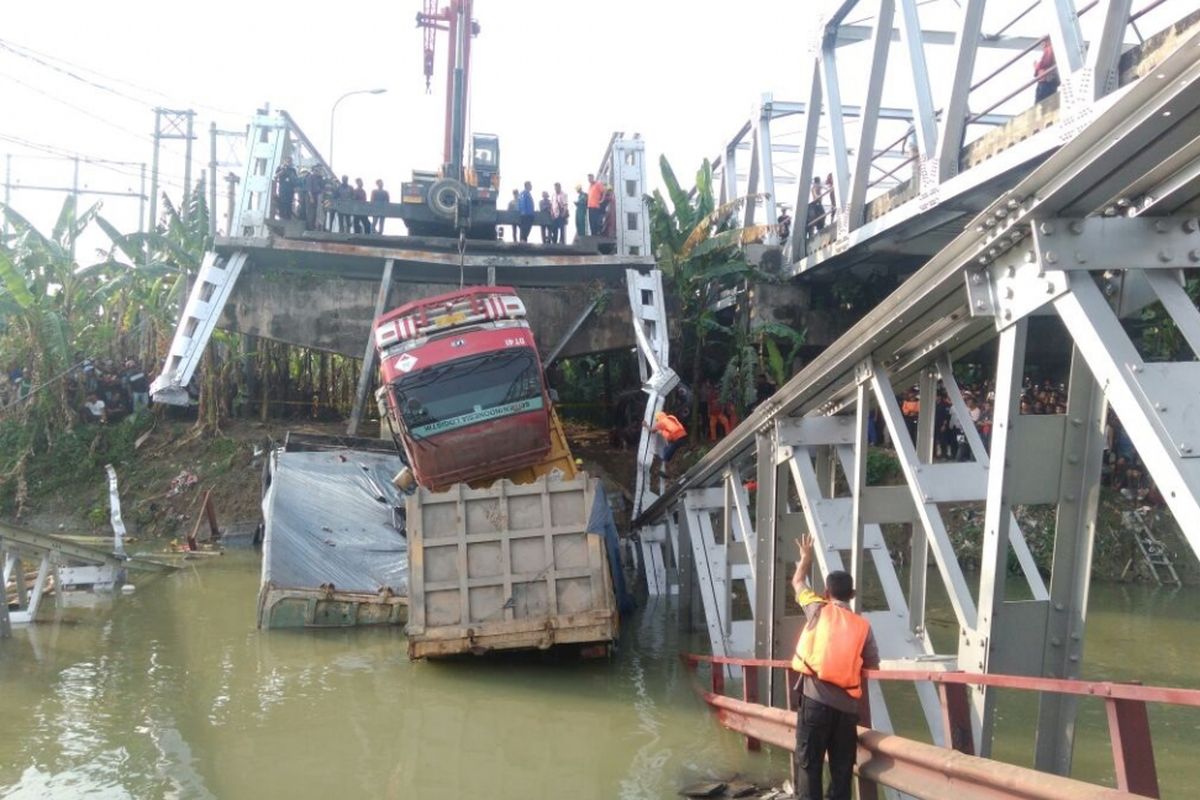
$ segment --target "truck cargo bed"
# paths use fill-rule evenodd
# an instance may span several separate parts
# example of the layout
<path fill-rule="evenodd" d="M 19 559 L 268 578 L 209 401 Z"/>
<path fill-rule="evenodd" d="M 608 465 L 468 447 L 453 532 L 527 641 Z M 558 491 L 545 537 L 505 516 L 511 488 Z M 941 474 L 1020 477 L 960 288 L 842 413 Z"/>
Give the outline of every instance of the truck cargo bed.
<path fill-rule="evenodd" d="M 501 479 L 485 489 L 458 484 L 441 493 L 422 488 L 407 499 L 410 568 L 408 641 L 410 658 L 517 649 L 541 649 L 570 644 L 609 644 L 616 638 L 619 624 L 604 529 L 596 524 L 595 504 L 603 503 L 601 518 L 609 511 L 597 481 L 580 472 L 570 480 L 547 475 L 524 485 Z"/>

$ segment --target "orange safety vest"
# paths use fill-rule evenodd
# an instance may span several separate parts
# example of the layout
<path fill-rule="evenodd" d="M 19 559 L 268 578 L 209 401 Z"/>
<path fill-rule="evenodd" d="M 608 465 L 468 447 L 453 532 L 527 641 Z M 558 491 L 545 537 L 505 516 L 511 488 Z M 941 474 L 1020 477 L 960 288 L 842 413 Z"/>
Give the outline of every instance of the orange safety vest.
<path fill-rule="evenodd" d="M 668 442 L 674 442 L 686 436 L 686 431 L 683 425 L 675 416 L 662 412 L 658 412 L 655 417 L 655 430 L 661 433 L 664 439 Z"/>
<path fill-rule="evenodd" d="M 862 696 L 861 677 L 863 665 L 862 651 L 870 631 L 870 624 L 865 618 L 841 606 L 826 601 L 822 607 L 815 626 L 806 625 L 798 641 L 792 663 L 792 669 L 802 674 L 809 675 L 844 689 L 850 696 L 857 699 Z"/>

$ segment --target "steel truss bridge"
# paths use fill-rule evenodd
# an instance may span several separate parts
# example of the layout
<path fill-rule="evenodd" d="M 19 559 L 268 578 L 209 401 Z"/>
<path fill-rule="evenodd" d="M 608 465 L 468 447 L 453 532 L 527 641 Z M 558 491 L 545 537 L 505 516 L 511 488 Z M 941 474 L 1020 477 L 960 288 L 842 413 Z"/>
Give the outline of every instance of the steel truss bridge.
<path fill-rule="evenodd" d="M 788 598 L 797 536 L 812 534 L 820 573 L 843 568 L 880 591 L 882 603 L 863 609 L 873 626 L 887 669 L 942 669 L 1066 679 L 1080 678 L 1108 409 L 1120 419 L 1194 551 L 1200 554 L 1200 362 L 1147 362 L 1121 323 L 1159 302 L 1193 352 L 1200 353 L 1200 313 L 1184 289 L 1184 270 L 1200 267 L 1200 25 L 1196 12 L 1131 50 L 1122 43 L 1141 15 L 1128 0 L 1089 2 L 1095 36 L 1085 43 L 1072 0 L 1033 2 L 1054 45 L 1062 82 L 1058 95 L 964 146 L 964 130 L 982 117 L 969 111 L 975 54 L 984 46 L 1036 47 L 1036 40 L 980 39 L 985 7 L 1010 5 L 964 0 L 955 32 L 922 31 L 915 0 L 882 0 L 873 30 L 843 24 L 857 3 L 850 0 L 826 17 L 811 51 L 812 81 L 807 103 L 788 110 L 804 120 L 797 208 L 804 209 L 824 127 L 839 204 L 834 224 L 806 238 L 801 213 L 783 255 L 790 275 L 906 259 L 920 269 L 651 502 L 636 519 L 651 593 L 678 593 L 684 610 L 702 608 L 715 657 L 788 658 L 805 617 Z M 1053 317 L 1072 348 L 1066 414 L 1021 415 L 1019 405 L 1032 317 Z M 748 189 L 770 194 L 764 205 L 770 222 L 776 213 L 771 124 L 780 114 L 768 100 L 723 150 L 727 200 Z M 911 177 L 868 201 L 877 122 L 889 115 L 912 120 L 916 144 Z M 1048 693 L 1040 699 L 1034 752 L 1038 770 L 1070 774 L 1077 697 Z M 953 370 L 956 361 L 985 347 L 994 351 L 994 425 L 989 447 L 978 436 Z M 872 43 L 857 153 L 849 157 L 836 53 L 847 39 Z M 1050 580 L 1039 573 L 1013 509 L 1029 505 L 1054 506 L 1056 523 Z M 899 459 L 903 480 L 896 486 L 867 482 L 867 425 L 873 408 L 879 411 Z M 947 394 L 973 457 L 964 463 L 934 461 L 934 415 L 938 384 Z M 982 506 L 978 577 L 971 577 L 955 553 L 946 525 L 951 506 Z M 958 630 L 957 647 L 939 654 L 926 630 L 931 580 L 942 583 Z M 997 700 L 994 689 L 976 684 L 969 692 L 973 752 L 989 755 Z M 956 73 L 945 97 L 932 97 L 924 46 L 949 36 Z M 892 68 L 912 69 L 916 96 L 886 105 L 882 90 L 890 50 Z M 912 534 L 907 581 L 884 541 L 882 525 L 908 525 Z M 945 746 L 937 687 L 928 681 L 915 683 L 934 743 Z M 762 670 L 752 680 L 754 695 L 782 709 L 786 683 L 778 670 Z M 920 414 L 915 437 L 906 429 L 896 391 L 920 385 Z M 892 730 L 882 692 L 873 681 L 870 700 L 874 728 Z M 977 163 L 967 162 L 973 148 L 1006 136 L 1009 145 Z M 752 159 L 745 183 L 739 183 L 735 162 L 748 134 Z M 1052 114 L 1053 118 L 1035 131 L 1027 123 Z M 1009 576 L 1010 553 L 1019 565 L 1019 575 Z"/>

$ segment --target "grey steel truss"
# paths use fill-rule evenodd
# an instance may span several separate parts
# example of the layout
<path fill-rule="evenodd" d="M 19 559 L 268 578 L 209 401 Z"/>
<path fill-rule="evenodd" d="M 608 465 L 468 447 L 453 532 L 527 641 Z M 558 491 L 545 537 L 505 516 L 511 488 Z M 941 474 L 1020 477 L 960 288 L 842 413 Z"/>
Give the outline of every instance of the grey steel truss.
<path fill-rule="evenodd" d="M 786 595 L 795 556 L 791 540 L 807 532 L 817 540 L 819 573 L 846 567 L 872 591 L 866 608 L 885 660 L 978 671 L 1079 678 L 1108 408 L 1119 418 L 1195 553 L 1200 545 L 1200 361 L 1150 362 L 1139 353 L 1121 320 L 1159 302 L 1193 352 L 1200 355 L 1200 312 L 1185 291 L 1184 270 L 1200 266 L 1200 22 L 1184 25 L 1152 68 L 1114 92 L 1094 79 L 1112 75 L 1116 41 L 1082 46 L 1066 0 L 1045 4 L 1063 23 L 1051 32 L 1076 94 L 1064 102 L 1080 120 L 1039 165 L 1002 193 L 895 292 L 759 407 L 633 522 L 636 527 L 683 524 L 690 539 L 675 546 L 682 566 L 689 556 L 711 596 L 704 599 L 714 651 L 771 658 L 788 657 L 804 617 Z M 1019 412 L 1031 317 L 1056 317 L 1072 348 L 1066 413 L 1035 416 Z M 977 433 L 952 370 L 955 361 L 984 347 L 995 348 L 993 429 L 987 445 Z M 1038 768 L 1066 774 L 1070 768 L 1076 707 L 1070 699 L 1047 694 L 1039 709 L 1035 756 Z M 1018 520 L 1017 506 L 1054 506 L 1056 524 L 1048 585 L 1034 563 Z M 898 456 L 901 478 L 892 486 L 867 481 L 867 419 L 877 409 Z M 933 439 L 934 399 L 940 382 L 966 438 L 969 460 L 936 461 Z M 936 655 L 926 630 L 929 578 L 942 583 L 959 636 L 951 653 Z M 947 529 L 947 515 L 966 506 L 978 513 L 977 579 L 963 569 Z M 751 583 L 752 648 L 729 620 L 731 579 L 744 560 Z M 988 754 L 997 698 L 982 688 L 973 692 L 975 752 Z M 945 134 L 929 103 L 921 103 L 917 135 L 924 162 L 934 163 Z M 810 109 L 822 100 L 836 108 L 836 77 L 828 61 L 818 65 Z M 920 386 L 920 414 L 911 433 L 897 400 L 897 389 Z M 1107 37 L 1124 29 L 1129 4 L 1100 2 Z M 909 0 L 896 0 L 902 40 L 918 40 Z M 964 0 L 962 29 L 976 39 L 978 3 Z M 753 498 L 728 491 L 730 476 L 755 478 Z M 903 525 L 912 535 L 887 547 L 880 525 Z M 709 535 L 703 515 L 730 520 L 724 540 Z M 763 684 L 759 696 L 781 701 L 783 686 Z M 943 192 L 920 213 L 936 214 L 952 195 Z M 831 27 L 818 54 L 827 57 L 838 38 Z M 911 563 L 906 587 L 894 564 Z M 753 534 L 743 508 L 753 502 Z M 760 158 L 770 144 L 760 131 Z M 1008 574 L 1011 554 L 1020 576 Z M 852 170 L 837 185 L 853 185 Z"/>

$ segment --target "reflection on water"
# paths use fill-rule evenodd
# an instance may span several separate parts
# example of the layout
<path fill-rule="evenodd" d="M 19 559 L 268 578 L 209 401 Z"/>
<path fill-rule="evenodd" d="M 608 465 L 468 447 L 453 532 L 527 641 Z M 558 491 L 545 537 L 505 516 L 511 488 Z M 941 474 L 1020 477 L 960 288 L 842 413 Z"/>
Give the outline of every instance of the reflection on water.
<path fill-rule="evenodd" d="M 626 623 L 621 651 L 611 662 L 549 664 L 539 659 L 473 660 L 451 664 L 409 663 L 402 634 L 393 630 L 262 633 L 252 627 L 259 565 L 253 552 L 231 552 L 217 562 L 145 583 L 110 609 L 16 631 L 0 648 L 0 794 L 10 798 L 78 797 L 115 798 L 369 797 L 422 798 L 668 798 L 694 777 L 739 772 L 758 778 L 783 778 L 788 762 L 778 751 L 749 756 L 739 738 L 720 729 L 694 696 L 676 653 L 685 647 L 665 606 L 652 606 Z M 1199 686 L 1196 590 L 1172 592 L 1141 587 L 1093 586 L 1087 650 L 1088 677 Z M 1153 709 L 1152 720 L 1164 797 L 1186 796 L 1195 772 L 1195 741 L 1200 712 Z M 1112 781 L 1103 704 L 1084 701 L 1080 718 L 1077 775 Z M 1009 694 L 998 722 L 997 753 L 1016 763 L 1029 763 L 1036 702 Z M 921 723 L 914 696 L 889 689 L 889 701 L 901 731 Z M 934 637 L 953 633 L 933 617 Z"/>
<path fill-rule="evenodd" d="M 451 664 L 409 663 L 402 634 L 394 630 L 266 633 L 253 628 L 259 564 L 253 553 L 233 551 L 217 562 L 142 584 L 132 596 L 117 598 L 115 611 L 20 629 L 0 649 L 0 797 L 191 798 L 291 797 L 520 798 L 660 798 L 674 796 L 683 781 L 715 772 L 772 775 L 787 764 L 781 757 L 748 756 L 739 738 L 720 730 L 694 696 L 676 653 L 683 647 L 661 607 L 649 609 L 627 622 L 622 649 L 612 661 L 552 664 L 537 659 L 475 660 Z"/>

